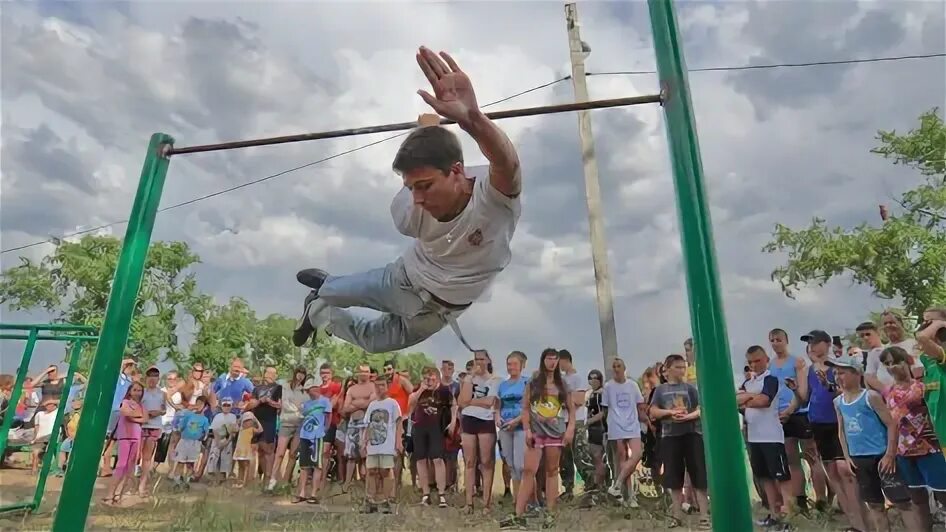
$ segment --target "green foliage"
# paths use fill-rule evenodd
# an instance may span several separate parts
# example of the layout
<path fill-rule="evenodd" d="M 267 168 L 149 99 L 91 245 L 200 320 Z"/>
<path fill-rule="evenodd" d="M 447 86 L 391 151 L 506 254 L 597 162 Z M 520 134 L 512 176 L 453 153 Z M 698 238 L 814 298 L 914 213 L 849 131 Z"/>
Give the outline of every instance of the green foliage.
<path fill-rule="evenodd" d="M 902 210 L 877 227 L 864 223 L 852 229 L 828 228 L 823 219 L 815 218 L 808 228 L 795 230 L 781 224 L 776 225 L 772 240 L 762 249 L 768 253 L 782 252 L 787 254 L 788 262 L 772 271 L 772 279 L 779 283 L 786 296 L 793 297 L 800 288 L 809 285 L 821 286 L 835 276 L 850 275 L 854 283 L 870 286 L 878 297 L 888 299 L 901 298 L 906 316 L 918 316 L 927 306 L 946 304 L 946 128 L 936 108 L 920 116 L 920 127 L 902 135 L 881 131 L 877 138 L 882 144 L 871 151 L 900 164 L 917 169 L 925 179 L 923 183 L 904 193 L 898 202 Z"/>
<path fill-rule="evenodd" d="M 0 278 L 0 302 L 15 310 L 44 310 L 53 314 L 56 321 L 101 326 L 121 245 L 116 237 L 87 235 L 77 242 L 62 242 L 53 253 L 36 264 L 21 257 L 21 264 L 3 272 Z M 154 242 L 150 248 L 127 347 L 128 354 L 140 357 L 143 363 L 152 363 L 163 357 L 176 361 L 185 358 L 178 345 L 176 332 L 180 317 L 192 313 L 199 306 L 201 298 L 197 291 L 193 274 L 186 271 L 200 260 L 183 242 Z M 88 353 L 84 353 L 83 360 L 88 361 Z"/>

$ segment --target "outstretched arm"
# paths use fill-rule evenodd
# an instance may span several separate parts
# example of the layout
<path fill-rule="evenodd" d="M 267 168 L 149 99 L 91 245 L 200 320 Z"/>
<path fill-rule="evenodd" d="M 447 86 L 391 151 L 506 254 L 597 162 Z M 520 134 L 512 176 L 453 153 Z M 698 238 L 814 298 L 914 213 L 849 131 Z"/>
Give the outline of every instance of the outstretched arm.
<path fill-rule="evenodd" d="M 507 197 L 515 197 L 521 192 L 521 179 L 520 162 L 515 148 L 504 132 L 481 111 L 477 102 L 471 81 L 448 53 L 442 51 L 439 56 L 427 48 L 421 46 L 416 56 L 417 62 L 433 88 L 434 95 L 422 90 L 417 93 L 440 115 L 453 120 L 476 141 L 481 151 L 490 163 L 489 178 L 491 185 Z"/>

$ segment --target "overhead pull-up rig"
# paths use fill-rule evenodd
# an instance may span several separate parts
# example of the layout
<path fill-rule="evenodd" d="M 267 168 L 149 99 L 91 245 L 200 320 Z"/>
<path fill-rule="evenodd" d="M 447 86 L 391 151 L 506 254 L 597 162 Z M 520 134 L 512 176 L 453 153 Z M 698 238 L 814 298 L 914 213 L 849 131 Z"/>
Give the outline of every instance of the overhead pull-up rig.
<path fill-rule="evenodd" d="M 706 448 L 714 530 L 733 532 L 752 531 L 747 471 L 740 433 L 726 329 L 700 154 L 681 41 L 673 0 L 648 0 L 661 92 L 656 95 L 592 101 L 489 113 L 490 118 L 499 119 L 653 103 L 660 103 L 664 110 L 676 192 L 693 336 L 701 351 L 697 366 Z M 53 530 L 57 532 L 71 532 L 85 527 L 109 415 L 158 208 L 171 156 L 411 129 L 417 125 L 414 121 L 370 127 L 176 148 L 172 137 L 158 132 L 151 137 L 123 243 L 89 380 L 77 437 L 73 449 L 74 459 L 70 459 Z"/>

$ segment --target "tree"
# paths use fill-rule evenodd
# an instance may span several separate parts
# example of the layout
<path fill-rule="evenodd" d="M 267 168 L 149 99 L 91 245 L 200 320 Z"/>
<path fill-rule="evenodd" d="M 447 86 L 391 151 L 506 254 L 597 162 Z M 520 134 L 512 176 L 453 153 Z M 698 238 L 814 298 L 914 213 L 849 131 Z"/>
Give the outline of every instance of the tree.
<path fill-rule="evenodd" d="M 190 349 L 190 361 L 200 362 L 217 375 L 229 369 L 231 359 L 236 356 L 245 357 L 249 348 L 256 324 L 255 313 L 244 298 L 233 297 L 225 305 L 217 305 L 209 297 L 203 301 L 201 311 L 194 317 L 199 327 Z"/>
<path fill-rule="evenodd" d="M 834 276 L 850 275 L 854 283 L 872 287 L 875 295 L 887 299 L 901 298 L 906 315 L 919 316 L 927 306 L 946 304 L 946 128 L 936 108 L 921 115 L 919 127 L 902 135 L 894 131 L 879 131 L 877 139 L 881 144 L 870 151 L 896 163 L 916 169 L 923 178 L 922 184 L 902 194 L 897 202 L 900 208 L 894 215 L 883 206 L 880 213 L 884 221 L 879 227 L 864 223 L 852 229 L 828 228 L 823 219 L 815 218 L 808 228 L 796 230 L 777 223 L 772 239 L 762 250 L 770 253 L 787 252 L 788 262 L 772 271 L 772 279 L 778 282 L 786 296 L 791 297 L 802 287 L 808 285 L 822 286 Z"/>
<path fill-rule="evenodd" d="M 90 325 L 101 327 L 122 242 L 117 237 L 88 235 L 76 242 L 61 242 L 52 254 L 37 262 L 21 257 L 19 265 L 0 273 L 0 304 L 7 304 L 10 309 L 32 311 L 41 309 L 53 315 L 53 321 Z M 145 265 L 145 270 L 126 349 L 128 354 L 139 357 L 143 363 L 153 363 L 163 357 L 177 362 L 185 357 L 177 342 L 177 327 L 181 320 L 198 312 L 202 303 L 202 296 L 198 293 L 194 273 L 187 271 L 200 260 L 184 242 L 152 242 Z M 88 364 L 88 353 L 84 353 L 83 359 Z"/>

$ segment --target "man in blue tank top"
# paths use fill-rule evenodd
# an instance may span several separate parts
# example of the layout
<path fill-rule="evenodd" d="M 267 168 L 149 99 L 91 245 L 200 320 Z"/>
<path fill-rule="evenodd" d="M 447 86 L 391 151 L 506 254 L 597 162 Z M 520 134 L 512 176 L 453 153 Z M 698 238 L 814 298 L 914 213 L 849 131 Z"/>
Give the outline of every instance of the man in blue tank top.
<path fill-rule="evenodd" d="M 909 490 L 896 471 L 896 458 L 898 435 L 898 424 L 893 420 L 882 396 L 877 391 L 865 389 L 861 384 L 863 368 L 859 359 L 848 356 L 825 360 L 826 364 L 835 368 L 837 381 L 843 392 L 833 400 L 840 426 L 839 437 L 846 460 L 854 471 L 860 490 L 861 499 L 867 503 L 870 520 L 875 531 L 890 531 L 890 526 L 885 510 L 885 499 L 890 501 L 900 510 L 907 530 L 923 530 L 923 525 L 914 511 Z"/>

